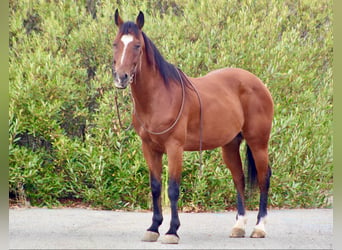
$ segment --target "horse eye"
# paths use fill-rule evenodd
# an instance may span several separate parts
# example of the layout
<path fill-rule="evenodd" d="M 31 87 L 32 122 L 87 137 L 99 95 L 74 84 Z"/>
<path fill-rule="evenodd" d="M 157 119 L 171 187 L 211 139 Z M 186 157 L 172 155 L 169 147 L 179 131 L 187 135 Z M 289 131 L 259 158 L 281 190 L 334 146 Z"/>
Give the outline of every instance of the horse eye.
<path fill-rule="evenodd" d="M 141 46 L 142 45 L 138 44 L 133 47 L 136 49 L 140 49 Z"/>

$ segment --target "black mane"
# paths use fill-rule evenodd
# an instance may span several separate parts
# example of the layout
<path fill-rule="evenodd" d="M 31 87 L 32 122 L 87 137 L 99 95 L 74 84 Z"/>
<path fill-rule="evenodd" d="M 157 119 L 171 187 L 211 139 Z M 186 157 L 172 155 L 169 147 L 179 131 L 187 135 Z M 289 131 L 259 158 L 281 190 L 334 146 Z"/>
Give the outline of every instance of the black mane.
<path fill-rule="evenodd" d="M 172 64 L 166 61 L 161 54 L 154 44 L 147 36 L 143 31 L 142 33 L 144 41 L 147 58 L 149 64 L 154 66 L 157 71 L 159 72 L 163 79 L 164 83 L 168 86 L 170 81 L 180 82 L 180 76 L 182 77 L 183 81 L 187 82 L 183 75 L 179 73 L 177 68 Z M 139 34 L 139 27 L 133 22 L 129 21 L 122 24 L 120 27 L 119 33 L 126 34 L 133 33 L 137 38 Z"/>
<path fill-rule="evenodd" d="M 180 73 L 179 73 L 177 68 L 172 64 L 166 61 L 160 53 L 152 41 L 148 38 L 144 32 L 142 32 L 146 49 L 146 53 L 148 62 L 152 65 L 154 65 L 161 75 L 166 85 L 168 85 L 170 81 L 175 80 L 173 81 L 179 82 L 180 80 Z"/>

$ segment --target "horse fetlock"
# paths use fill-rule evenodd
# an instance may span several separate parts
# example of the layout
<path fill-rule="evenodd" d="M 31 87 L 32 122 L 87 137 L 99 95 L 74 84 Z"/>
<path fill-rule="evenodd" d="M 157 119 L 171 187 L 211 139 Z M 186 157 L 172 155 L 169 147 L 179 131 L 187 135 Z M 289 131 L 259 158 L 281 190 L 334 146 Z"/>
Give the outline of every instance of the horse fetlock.
<path fill-rule="evenodd" d="M 254 228 L 254 229 L 250 237 L 253 238 L 265 238 L 266 236 L 266 232 L 265 228 L 266 220 L 267 222 L 266 216 L 261 218 L 260 219 L 258 223 Z"/>
<path fill-rule="evenodd" d="M 158 228 L 162 223 L 163 221 L 163 216 L 160 214 L 154 214 L 152 218 L 153 222 L 154 225 L 155 223 Z"/>
<path fill-rule="evenodd" d="M 238 238 L 245 237 L 245 230 L 247 222 L 247 218 L 246 216 L 238 215 L 237 218 L 237 220 L 233 228 L 232 229 L 230 236 L 232 238 Z"/>

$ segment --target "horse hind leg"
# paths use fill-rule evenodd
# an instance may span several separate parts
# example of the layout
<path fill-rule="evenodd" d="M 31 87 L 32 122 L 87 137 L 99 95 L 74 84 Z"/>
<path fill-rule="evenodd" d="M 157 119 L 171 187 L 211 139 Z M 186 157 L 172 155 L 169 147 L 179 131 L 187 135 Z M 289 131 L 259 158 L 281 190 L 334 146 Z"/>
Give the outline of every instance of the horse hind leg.
<path fill-rule="evenodd" d="M 266 145 L 262 147 L 257 144 L 247 145 L 247 160 L 249 164 L 249 181 L 252 185 L 257 181 L 259 187 L 260 193 L 259 210 L 257 218 L 257 222 L 252 233 L 250 237 L 253 238 L 264 238 L 266 235 L 265 225 L 266 223 L 267 213 L 268 193 L 270 184 L 271 170 L 268 163 L 268 150 Z"/>
<path fill-rule="evenodd" d="M 222 147 L 222 152 L 224 161 L 228 168 L 230 169 L 237 192 L 237 208 L 238 212 L 236 218 L 236 222 L 231 231 L 230 237 L 235 238 L 240 238 L 245 236 L 245 229 L 247 221 L 245 209 L 245 197 L 244 193 L 245 187 L 245 179 L 242 166 L 240 154 L 239 150 L 242 139 L 241 134 L 238 134 L 231 142 L 226 145 Z"/>

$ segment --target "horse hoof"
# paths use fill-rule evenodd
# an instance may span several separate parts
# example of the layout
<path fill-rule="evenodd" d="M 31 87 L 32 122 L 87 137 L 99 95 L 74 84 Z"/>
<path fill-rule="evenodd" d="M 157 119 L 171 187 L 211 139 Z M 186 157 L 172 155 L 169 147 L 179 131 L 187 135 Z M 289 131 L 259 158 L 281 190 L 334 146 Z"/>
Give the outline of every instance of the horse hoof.
<path fill-rule="evenodd" d="M 250 237 L 253 238 L 265 238 L 266 234 L 266 232 L 262 230 L 258 229 L 254 229 Z"/>
<path fill-rule="evenodd" d="M 165 235 L 164 235 L 161 241 L 162 244 L 178 244 L 179 240 L 179 237 L 175 235 L 171 234 L 167 234 Z"/>
<path fill-rule="evenodd" d="M 245 237 L 245 230 L 241 228 L 233 228 L 231 234 L 230 233 L 230 238 L 241 238 Z"/>
<path fill-rule="evenodd" d="M 159 237 L 159 233 L 154 232 L 150 231 L 146 231 L 142 239 L 142 241 L 149 242 L 155 242 L 157 241 Z"/>

